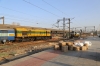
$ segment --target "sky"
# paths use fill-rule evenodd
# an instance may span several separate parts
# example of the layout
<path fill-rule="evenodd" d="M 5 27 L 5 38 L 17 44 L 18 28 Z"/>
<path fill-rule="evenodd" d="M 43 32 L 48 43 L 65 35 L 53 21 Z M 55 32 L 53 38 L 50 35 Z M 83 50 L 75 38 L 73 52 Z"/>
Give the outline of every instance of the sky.
<path fill-rule="evenodd" d="M 52 24 L 58 25 L 56 24 L 57 20 L 62 19 L 65 17 L 65 18 L 69 18 L 73 19 L 71 20 L 72 24 L 71 22 L 71 28 L 76 27 L 80 27 L 84 28 L 86 26 L 96 26 L 96 30 L 100 24 L 100 0 L 0 0 L 0 17 L 4 16 L 5 18 L 5 24 L 12 24 L 13 22 L 20 23 L 20 25 L 25 26 L 39 27 L 48 28 L 57 28 Z M 64 25 L 63 24 L 63 21 L 60 21 L 60 26 Z M 66 28 L 67 30 L 68 24 L 65 25 L 67 26 Z M 0 23 L 2 23 L 2 20 L 0 20 Z M 66 20 L 66 24 L 68 21 L 69 20 Z M 61 27 L 60 27 L 61 29 L 63 28 Z M 91 29 L 93 29 L 92 27 Z"/>

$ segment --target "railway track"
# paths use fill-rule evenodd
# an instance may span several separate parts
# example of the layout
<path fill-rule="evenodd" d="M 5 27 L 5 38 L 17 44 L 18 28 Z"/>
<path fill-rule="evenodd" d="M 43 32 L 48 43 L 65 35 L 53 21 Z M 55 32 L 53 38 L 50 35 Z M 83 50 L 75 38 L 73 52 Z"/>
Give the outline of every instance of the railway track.
<path fill-rule="evenodd" d="M 53 47 L 53 46 L 49 44 L 52 43 L 56 44 L 61 40 L 63 39 L 50 39 L 48 40 L 40 40 L 36 41 L 24 42 L 17 42 L 4 44 L 0 44 L 0 61 L 4 60 L 6 58 L 7 59 L 18 56 L 19 55 L 24 54 L 29 52 L 36 51 L 49 48 Z M 68 40 L 67 39 L 67 41 L 68 41 Z"/>
<path fill-rule="evenodd" d="M 0 61 L 3 60 L 4 60 L 4 58 L 8 59 L 15 56 L 29 52 L 40 50 L 44 49 L 49 48 L 52 46 L 48 44 L 51 43 L 56 43 L 60 40 L 58 39 L 50 39 L 48 40 L 43 40 L 35 41 L 25 42 L 21 42 L 17 43 L 19 42 L 5 44 L 4 45 L 0 45 Z"/>

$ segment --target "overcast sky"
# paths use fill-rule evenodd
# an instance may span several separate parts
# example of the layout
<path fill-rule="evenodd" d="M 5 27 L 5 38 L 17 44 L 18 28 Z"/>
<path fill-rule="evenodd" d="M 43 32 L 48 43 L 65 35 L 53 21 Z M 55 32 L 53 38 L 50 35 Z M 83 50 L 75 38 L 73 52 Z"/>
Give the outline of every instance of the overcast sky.
<path fill-rule="evenodd" d="M 92 26 L 96 26 L 97 29 L 100 23 L 100 0 L 0 0 L 0 17 L 4 16 L 5 18 L 5 23 L 7 24 L 11 24 L 13 22 L 17 22 L 21 24 L 22 25 L 28 26 L 41 27 L 49 28 L 54 27 L 55 29 L 55 27 L 51 25 L 54 24 L 57 22 L 57 19 L 63 19 L 63 17 L 67 18 L 71 18 L 76 17 L 70 21 L 73 23 L 71 23 L 71 27 L 77 27 Z M 62 20 L 60 23 L 60 26 L 62 26 Z M 3 20 L 0 20 L 0 24 L 2 21 Z M 66 23 L 68 22 L 67 20 Z M 66 26 L 68 26 L 67 24 Z"/>

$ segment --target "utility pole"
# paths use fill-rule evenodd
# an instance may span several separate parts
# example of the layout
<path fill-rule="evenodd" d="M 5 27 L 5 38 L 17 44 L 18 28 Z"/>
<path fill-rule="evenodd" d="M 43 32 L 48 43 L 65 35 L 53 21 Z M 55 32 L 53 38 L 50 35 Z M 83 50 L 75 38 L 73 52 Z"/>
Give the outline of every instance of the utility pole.
<path fill-rule="evenodd" d="M 3 26 L 4 24 L 4 17 L 0 17 L 0 19 L 3 19 Z"/>
<path fill-rule="evenodd" d="M 70 36 L 70 18 L 68 19 L 69 23 L 69 38 Z"/>
<path fill-rule="evenodd" d="M 59 28 L 59 22 L 62 21 L 63 21 L 63 38 L 65 38 L 65 28 L 66 24 L 65 26 L 65 21 L 69 19 L 64 17 L 63 19 L 59 19 L 57 20 L 58 26 Z"/>
<path fill-rule="evenodd" d="M 63 21 L 63 38 L 65 38 L 65 29 L 66 25 L 65 21 L 68 20 L 68 23 L 66 24 L 69 24 L 69 38 L 70 36 L 70 25 L 71 21 L 70 23 L 70 18 L 66 18 L 64 17 L 63 19 L 59 19 L 57 20 L 58 22 L 57 23 L 59 24 L 60 21 Z M 58 26 L 58 27 L 59 27 L 60 26 Z"/>
<path fill-rule="evenodd" d="M 58 26 L 57 26 L 59 29 L 59 21 L 57 22 Z"/>
<path fill-rule="evenodd" d="M 94 33 L 95 31 L 95 25 L 94 27 Z"/>
<path fill-rule="evenodd" d="M 94 38 L 95 31 L 95 27 L 94 25 L 94 31 L 93 36 Z"/>
<path fill-rule="evenodd" d="M 85 28 L 85 33 L 86 31 L 86 26 Z"/>
<path fill-rule="evenodd" d="M 65 36 L 65 21 L 66 21 L 64 17 L 63 19 L 63 39 Z"/>

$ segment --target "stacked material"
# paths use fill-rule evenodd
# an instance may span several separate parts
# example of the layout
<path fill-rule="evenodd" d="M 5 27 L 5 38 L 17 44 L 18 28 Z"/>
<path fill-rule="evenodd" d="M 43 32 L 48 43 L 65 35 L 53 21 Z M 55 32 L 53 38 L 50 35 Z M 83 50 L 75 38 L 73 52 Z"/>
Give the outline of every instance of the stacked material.
<path fill-rule="evenodd" d="M 62 50 L 63 52 L 67 52 L 68 50 L 68 46 L 62 46 Z"/>
<path fill-rule="evenodd" d="M 84 44 L 88 44 L 86 45 L 91 46 L 93 44 L 89 41 L 84 41 Z"/>
<path fill-rule="evenodd" d="M 73 42 L 66 42 L 67 47 L 68 45 L 68 50 L 73 50 Z"/>
<path fill-rule="evenodd" d="M 60 49 L 59 45 L 54 45 L 54 49 L 57 50 L 59 50 Z"/>
<path fill-rule="evenodd" d="M 73 42 L 68 42 L 70 41 L 66 42 L 62 41 L 64 42 L 60 41 L 59 44 L 60 50 L 64 51 L 62 50 L 66 51 L 71 50 L 73 50 Z M 63 48 L 67 46 L 67 49 Z"/>
<path fill-rule="evenodd" d="M 89 45 L 88 44 L 84 44 L 84 45 L 88 50 Z"/>
<path fill-rule="evenodd" d="M 74 42 L 75 47 L 76 46 L 80 46 L 80 47 L 84 45 L 82 42 L 78 41 L 79 42 Z"/>
<path fill-rule="evenodd" d="M 63 43 L 59 43 L 60 49 L 61 50 L 62 50 L 62 46 L 66 46 L 66 42 L 61 42 Z"/>
<path fill-rule="evenodd" d="M 88 44 L 84 44 L 84 46 L 88 47 Z"/>
<path fill-rule="evenodd" d="M 74 43 L 70 41 L 67 42 L 61 41 L 56 45 L 54 45 L 54 49 L 56 50 L 60 50 L 59 49 L 63 51 L 64 52 L 68 52 L 66 51 L 70 50 L 73 51 L 71 50 L 77 51 L 81 51 L 79 50 L 85 51 L 89 48 L 88 47 L 92 45 L 93 44 L 89 41 L 82 42 L 80 41 L 74 42 Z"/>
<path fill-rule="evenodd" d="M 71 46 L 73 45 L 73 42 L 66 42 L 66 45 Z"/>
<path fill-rule="evenodd" d="M 80 46 L 80 50 L 85 51 L 87 50 L 87 47 L 86 46 L 82 46 L 81 48 Z"/>
<path fill-rule="evenodd" d="M 77 41 L 79 42 L 74 42 L 74 45 L 80 47 L 80 50 L 84 51 L 88 49 L 88 47 L 92 45 L 93 44 L 89 41 L 85 41 L 83 42 Z"/>
<path fill-rule="evenodd" d="M 61 43 L 63 47 L 64 46 L 66 45 L 66 42 L 63 42 Z"/>
<path fill-rule="evenodd" d="M 71 51 L 73 50 L 73 45 L 69 46 L 68 45 L 68 50 L 72 50 Z"/>
<path fill-rule="evenodd" d="M 83 43 L 75 43 L 75 46 L 80 46 L 80 47 L 84 45 Z"/>
<path fill-rule="evenodd" d="M 74 46 L 73 49 L 75 51 L 80 51 L 80 47 L 78 46 Z"/>

